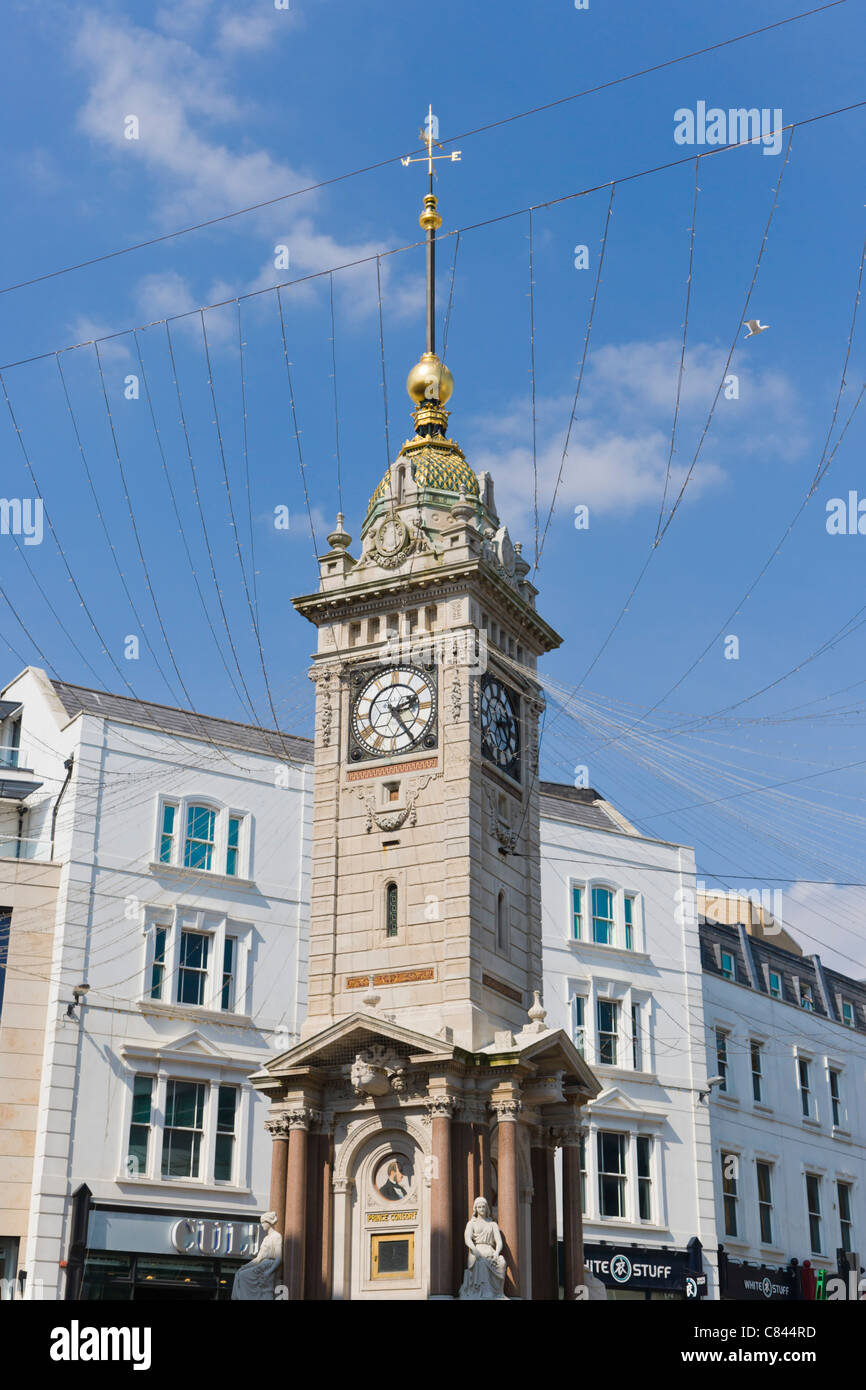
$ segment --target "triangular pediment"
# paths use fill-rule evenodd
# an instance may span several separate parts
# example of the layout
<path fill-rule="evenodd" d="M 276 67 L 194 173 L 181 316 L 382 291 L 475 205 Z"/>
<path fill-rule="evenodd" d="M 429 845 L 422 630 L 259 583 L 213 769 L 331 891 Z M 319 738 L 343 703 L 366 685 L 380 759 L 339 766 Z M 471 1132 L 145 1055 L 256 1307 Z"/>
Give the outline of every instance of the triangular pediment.
<path fill-rule="evenodd" d="M 159 1051 L 163 1054 L 182 1053 L 188 1056 L 198 1054 L 204 1058 L 217 1058 L 221 1059 L 229 1055 L 212 1041 L 207 1038 L 198 1030 L 194 1029 L 180 1037 L 168 1042 L 161 1043 Z"/>
<path fill-rule="evenodd" d="M 369 1013 L 355 1013 L 305 1040 L 267 1063 L 261 1075 L 281 1075 L 300 1067 L 315 1066 L 335 1066 L 352 1062 L 359 1051 L 381 1045 L 408 1059 L 417 1055 L 448 1060 L 458 1051 L 453 1044 L 442 1039 L 421 1034 Z"/>
<path fill-rule="evenodd" d="M 618 1086 L 612 1086 L 602 1090 L 592 1103 L 594 1113 L 604 1109 L 613 1112 L 630 1114 L 636 1117 L 653 1118 L 667 1113 L 658 1106 L 641 1104 Z"/>
<path fill-rule="evenodd" d="M 596 1097 L 602 1089 L 600 1083 L 584 1058 L 575 1047 L 567 1032 L 557 1028 L 537 1035 L 527 1041 L 520 1034 L 516 1037 L 514 1050 L 522 1063 L 531 1063 L 539 1072 L 548 1069 L 565 1073 L 566 1077 L 573 1080 L 590 1099 Z"/>

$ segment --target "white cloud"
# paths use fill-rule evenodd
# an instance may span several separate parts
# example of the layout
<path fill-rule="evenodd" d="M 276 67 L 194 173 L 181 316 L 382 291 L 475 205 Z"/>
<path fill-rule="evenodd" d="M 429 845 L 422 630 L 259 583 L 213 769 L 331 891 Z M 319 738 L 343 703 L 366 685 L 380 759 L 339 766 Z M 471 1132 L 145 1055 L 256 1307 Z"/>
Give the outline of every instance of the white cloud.
<path fill-rule="evenodd" d="M 561 459 L 574 396 L 541 399 L 537 405 L 538 438 L 537 459 L 540 522 L 543 526 L 562 465 L 562 478 L 557 496 L 557 514 L 571 513 L 576 504 L 588 504 L 591 513 L 630 515 L 639 508 L 659 509 L 668 461 L 679 360 L 680 345 L 672 340 L 603 345 L 589 358 L 564 466 Z M 684 496 L 687 502 L 726 482 L 728 457 L 780 452 L 786 459 L 803 453 L 804 435 L 793 390 L 780 372 L 741 371 L 739 400 L 719 399 L 714 421 Z M 513 528 L 526 530 L 532 520 L 530 487 L 532 468 L 529 401 L 523 401 L 501 414 L 470 422 L 468 435 L 473 468 L 490 471 L 495 481 L 497 509 Z M 699 343 L 687 357 L 676 446 L 667 493 L 668 508 L 676 498 L 689 466 L 725 363 L 722 351 Z"/>
<path fill-rule="evenodd" d="M 807 954 L 819 954 L 824 964 L 855 979 L 863 980 L 866 976 L 866 887 L 838 887 L 800 882 L 792 885 L 783 895 L 783 921 Z"/>
<path fill-rule="evenodd" d="M 114 158 L 141 161 L 159 191 L 154 201 L 160 230 L 262 202 L 315 182 L 315 176 L 271 155 L 265 149 L 238 148 L 230 133 L 248 114 L 232 93 L 230 57 L 238 50 L 250 51 L 283 33 L 286 12 L 269 12 L 266 26 L 261 11 L 236 12 L 225 9 L 213 16 L 208 0 L 187 0 L 180 6 L 160 13 L 159 21 L 169 33 L 160 33 L 91 11 L 85 13 L 74 47 L 75 58 L 89 76 L 89 90 L 78 118 L 80 129 Z M 237 220 L 237 230 L 260 229 L 269 246 L 284 242 L 290 247 L 291 269 L 288 273 L 275 270 L 272 252 L 266 253 L 258 276 L 227 291 L 233 295 L 376 255 L 383 244 L 341 242 L 317 227 L 311 210 L 316 206 L 315 195 L 303 194 L 303 201 L 283 203 Z M 376 305 L 374 269 L 370 266 L 343 273 L 336 282 L 353 314 L 368 315 Z M 423 300 L 421 284 L 402 285 L 390 261 L 382 261 L 382 280 L 389 297 L 389 313 L 418 313 Z M 188 293 L 167 284 L 168 298 L 187 307 L 210 301 L 204 286 L 188 287 Z M 209 52 L 199 51 L 189 39 L 200 28 L 215 42 Z M 139 140 L 126 140 L 123 123 L 129 114 L 138 117 Z M 151 276 L 139 287 L 138 300 L 159 298 Z M 313 295 L 314 286 L 295 294 Z"/>

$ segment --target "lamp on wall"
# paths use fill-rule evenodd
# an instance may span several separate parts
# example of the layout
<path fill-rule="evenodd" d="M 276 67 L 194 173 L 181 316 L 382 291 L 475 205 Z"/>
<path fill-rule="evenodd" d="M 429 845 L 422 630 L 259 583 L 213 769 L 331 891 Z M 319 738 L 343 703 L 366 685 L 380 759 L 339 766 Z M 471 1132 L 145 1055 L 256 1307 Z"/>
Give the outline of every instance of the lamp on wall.
<path fill-rule="evenodd" d="M 73 987 L 73 1001 L 67 1004 L 66 1017 L 74 1019 L 77 1017 L 74 1011 L 81 1003 L 89 991 L 90 987 L 87 982 L 83 982 Z"/>
<path fill-rule="evenodd" d="M 707 1079 L 706 1088 L 699 1091 L 699 1098 L 701 1102 L 705 1102 L 713 1087 L 721 1085 L 724 1079 L 720 1074 Z"/>

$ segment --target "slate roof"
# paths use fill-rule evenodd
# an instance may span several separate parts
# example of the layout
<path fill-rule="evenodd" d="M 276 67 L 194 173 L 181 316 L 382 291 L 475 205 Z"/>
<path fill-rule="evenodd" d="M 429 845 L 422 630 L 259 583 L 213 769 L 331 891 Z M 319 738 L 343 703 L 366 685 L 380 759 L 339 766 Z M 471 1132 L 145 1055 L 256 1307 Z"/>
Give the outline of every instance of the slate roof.
<path fill-rule="evenodd" d="M 720 954 L 722 948 L 733 956 L 735 964 L 735 983 L 769 995 L 769 971 L 781 977 L 781 1001 L 796 1005 L 800 1004 L 799 983 L 803 982 L 811 986 L 814 1014 L 841 1023 L 841 1000 L 854 1004 L 855 1031 L 866 1034 L 866 983 L 843 975 L 823 965 L 817 956 L 799 956 L 763 938 L 748 935 L 743 926 L 720 924 L 700 916 L 699 929 L 702 968 L 709 974 L 722 977 Z M 754 979 L 745 955 L 748 950 L 751 957 Z"/>
<path fill-rule="evenodd" d="M 575 788 L 566 784 L 540 781 L 540 816 L 564 820 L 595 829 L 609 830 L 624 833 L 623 823 L 613 817 L 607 804 L 594 788 Z"/>
<path fill-rule="evenodd" d="M 98 691 L 53 679 L 52 685 L 70 719 L 83 712 L 158 731 L 211 742 L 241 750 L 311 763 L 313 756 L 313 742 L 309 739 L 220 718 L 120 695 Z"/>

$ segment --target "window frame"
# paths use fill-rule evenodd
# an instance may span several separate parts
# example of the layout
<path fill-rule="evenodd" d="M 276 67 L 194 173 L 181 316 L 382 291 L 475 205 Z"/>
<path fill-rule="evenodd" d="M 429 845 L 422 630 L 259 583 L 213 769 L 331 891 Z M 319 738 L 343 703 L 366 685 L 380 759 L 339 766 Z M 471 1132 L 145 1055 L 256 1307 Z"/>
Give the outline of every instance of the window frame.
<path fill-rule="evenodd" d="M 730 1072 L 730 1062 L 727 1045 L 731 1035 L 730 1030 L 717 1024 L 714 1028 L 714 1050 L 716 1062 L 716 1074 L 722 1077 L 718 1089 L 721 1094 L 730 1095 L 728 1084 Z"/>
<path fill-rule="evenodd" d="M 720 948 L 720 970 L 723 978 L 731 982 L 736 982 L 736 963 L 734 953 Z M 725 964 L 726 960 L 730 963 L 727 968 Z"/>
<path fill-rule="evenodd" d="M 591 886 L 590 908 L 591 912 L 591 939 L 593 944 L 610 946 L 615 945 L 614 937 L 616 920 L 616 889 L 606 884 L 598 883 Z M 609 897 L 610 917 L 600 915 L 596 909 L 596 894 L 606 893 Z M 597 935 L 596 922 L 605 924 L 606 937 L 601 938 Z"/>
<path fill-rule="evenodd" d="M 823 1254 L 821 1242 L 823 1237 L 821 1224 L 823 1217 L 821 1202 L 821 1175 L 810 1170 L 805 1170 L 807 1221 L 809 1230 L 810 1252 L 813 1256 Z M 814 1190 L 817 1200 L 815 1208 L 811 1207 L 811 1196 L 810 1183 L 814 1183 Z M 815 1243 L 815 1234 L 817 1230 L 818 1243 Z"/>
<path fill-rule="evenodd" d="M 619 1042 L 621 1011 L 621 999 L 612 999 L 606 996 L 596 996 L 596 1040 L 595 1049 L 597 1065 L 602 1065 L 615 1067 L 619 1066 Z M 602 1008 L 607 1008 L 613 1010 L 614 1029 L 602 1028 L 601 1012 Z M 606 1060 L 603 1054 L 604 1046 L 602 1039 L 613 1039 L 612 1060 Z"/>
<path fill-rule="evenodd" d="M 853 1222 L 853 1183 L 845 1178 L 836 1178 L 836 1184 L 837 1206 L 839 1215 L 841 1248 L 845 1253 L 849 1253 L 854 1249 Z M 842 1195 L 843 1190 L 847 1195 L 843 1204 Z M 843 1205 L 847 1207 L 847 1214 L 843 1214 Z"/>
<path fill-rule="evenodd" d="M 760 1244 L 766 1247 L 772 1247 L 774 1226 L 773 1221 L 773 1165 L 768 1159 L 756 1158 L 756 1175 Z M 766 1196 L 762 1196 L 761 1169 L 766 1172 Z M 765 1230 L 765 1214 L 766 1216 L 766 1233 Z"/>
<path fill-rule="evenodd" d="M 628 1218 L 628 1195 L 627 1186 L 628 1170 L 627 1151 L 629 1136 L 627 1132 L 617 1131 L 600 1128 L 596 1131 L 597 1176 L 599 1213 L 601 1220 L 612 1219 L 624 1220 Z M 617 1157 L 622 1166 L 616 1170 L 603 1167 L 603 1138 L 613 1138 L 619 1141 L 617 1147 Z M 615 1212 L 605 1211 L 605 1181 L 615 1183 L 618 1196 L 617 1204 L 621 1209 Z"/>
<path fill-rule="evenodd" d="M 251 979 L 250 975 L 251 953 L 255 932 L 254 923 L 230 917 L 225 913 L 178 903 L 170 918 L 159 911 L 146 917 L 144 931 L 145 941 L 140 1006 L 198 1011 L 217 1015 L 226 1020 L 249 1018 Z M 207 965 L 203 972 L 203 997 L 199 1004 L 180 999 L 181 971 L 199 968 L 184 965 L 182 958 L 182 939 L 185 934 L 207 937 Z M 226 943 L 229 939 L 234 942 L 233 955 L 231 1006 L 224 1008 Z M 155 970 L 161 965 L 163 969 L 159 995 L 153 993 Z M 166 935 L 162 962 L 157 957 L 158 935 L 162 931 Z"/>
<path fill-rule="evenodd" d="M 183 1047 L 162 1049 L 149 1045 L 131 1043 L 120 1046 L 125 1073 L 122 1102 L 119 1109 L 120 1143 L 117 1183 L 140 1186 L 249 1192 L 251 1155 L 250 1130 L 253 1114 L 253 1093 L 248 1081 L 250 1063 L 228 1057 L 203 1063 L 200 1054 L 185 1051 Z M 170 1081 L 199 1084 L 204 1087 L 203 1123 L 198 1177 L 162 1176 L 162 1157 L 168 1107 L 168 1090 Z M 152 1082 L 149 1138 L 146 1172 L 129 1173 L 130 1129 L 133 1123 L 133 1098 L 136 1078 L 146 1078 Z M 230 1087 L 236 1091 L 231 1182 L 215 1178 L 216 1146 L 220 1087 Z"/>
<path fill-rule="evenodd" d="M 741 1239 L 739 1232 L 739 1178 L 740 1156 L 736 1151 L 721 1149 L 720 1158 L 722 1178 L 721 1187 L 723 1214 L 723 1226 L 725 1236 L 735 1240 Z M 726 1174 L 727 1160 L 733 1159 L 735 1163 L 734 1175 L 730 1178 Z"/>
<path fill-rule="evenodd" d="M 768 969 L 768 993 L 769 997 L 781 1000 L 784 1000 L 784 993 L 783 978 L 780 972 L 774 971 Z M 778 988 L 774 990 L 773 983 L 775 979 L 778 983 Z"/>
<path fill-rule="evenodd" d="M 234 881 L 250 882 L 252 867 L 251 842 L 251 815 L 249 811 L 202 794 L 192 794 L 180 797 L 160 795 L 157 800 L 157 807 L 153 864 L 155 868 L 174 869 L 186 874 L 228 878 Z M 187 853 L 189 814 L 192 809 L 201 809 L 213 815 L 213 841 L 194 841 L 212 844 L 211 867 L 186 863 Z M 173 809 L 173 827 L 169 835 L 164 828 L 165 814 L 168 807 Z M 233 822 L 237 825 L 236 844 L 231 843 Z M 164 854 L 164 841 L 170 840 L 168 858 Z M 234 868 L 229 867 L 233 857 Z"/>
<path fill-rule="evenodd" d="M 764 1077 L 763 1064 L 764 1044 L 761 1039 L 750 1038 L 749 1042 L 750 1048 L 750 1065 L 752 1081 L 752 1087 L 753 1103 L 758 1104 L 764 1104 L 763 1095 L 763 1087 Z M 756 1057 L 758 1062 L 757 1069 L 755 1065 Z"/>

